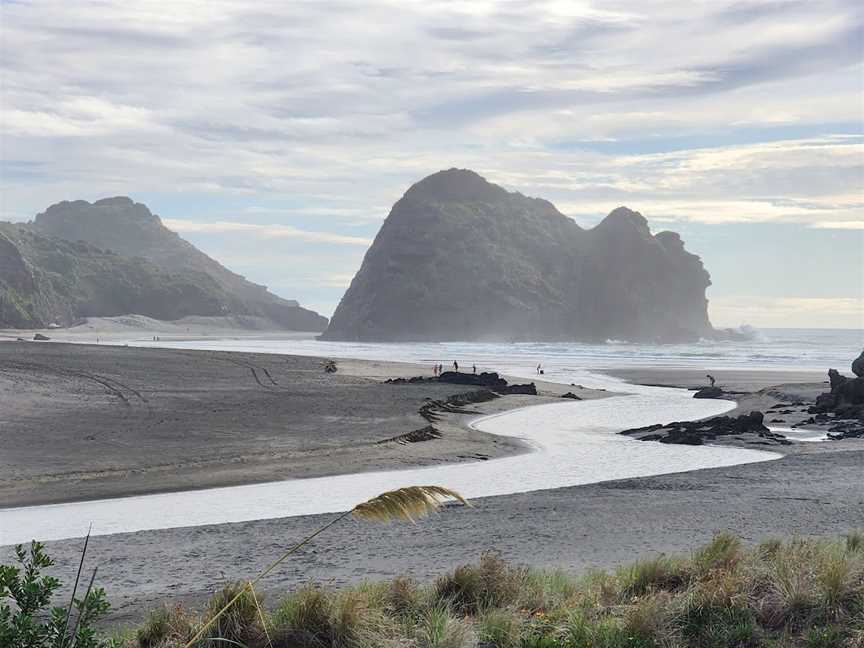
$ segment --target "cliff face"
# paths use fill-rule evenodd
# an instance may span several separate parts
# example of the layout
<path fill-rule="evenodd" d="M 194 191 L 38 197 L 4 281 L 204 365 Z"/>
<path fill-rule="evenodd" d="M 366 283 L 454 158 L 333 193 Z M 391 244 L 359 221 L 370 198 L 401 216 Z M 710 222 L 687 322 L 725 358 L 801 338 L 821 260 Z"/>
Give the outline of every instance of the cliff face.
<path fill-rule="evenodd" d="M 50 323 L 67 324 L 81 317 L 118 315 L 135 313 L 172 321 L 190 315 L 243 315 L 263 317 L 286 329 L 316 331 L 324 330 L 327 319 L 300 307 L 296 301 L 283 299 L 231 272 L 168 229 L 144 205 L 120 196 L 91 203 L 84 201 L 62 202 L 50 207 L 30 224 L 0 224 L 0 326 L 15 327 L 43 326 Z"/>
<path fill-rule="evenodd" d="M 667 231 L 652 237 L 645 219 L 638 213 L 619 207 L 591 231 L 582 229 L 545 200 L 510 193 L 470 171 L 451 169 L 420 180 L 395 204 L 322 337 L 333 340 L 401 341 L 422 340 L 589 340 L 680 341 L 712 334 L 704 291 L 711 282 L 698 257 L 685 251 L 678 235 Z"/>

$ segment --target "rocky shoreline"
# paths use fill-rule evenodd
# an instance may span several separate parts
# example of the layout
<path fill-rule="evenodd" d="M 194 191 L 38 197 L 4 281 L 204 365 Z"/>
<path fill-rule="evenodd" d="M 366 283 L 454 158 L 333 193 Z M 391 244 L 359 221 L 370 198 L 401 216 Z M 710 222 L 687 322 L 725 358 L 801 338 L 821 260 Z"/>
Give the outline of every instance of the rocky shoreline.
<path fill-rule="evenodd" d="M 767 388 L 755 393 L 728 389 L 715 385 L 694 389 L 693 398 L 727 399 L 739 401 L 739 410 L 757 399 L 763 406 L 762 412 L 757 409 L 734 416 L 722 416 L 700 421 L 673 422 L 666 424 L 657 424 L 622 431 L 621 434 L 643 441 L 691 445 L 732 442 L 738 445 L 787 446 L 793 443 L 783 434 L 770 430 L 765 423 L 782 425 L 791 429 L 803 429 L 825 433 L 828 440 L 836 441 L 854 438 L 864 438 L 864 352 L 850 364 L 854 377 L 846 377 L 833 368 L 828 370 L 829 391 L 819 393 L 813 398 L 814 390 L 812 385 L 803 391 L 799 385 L 786 390 L 783 385 Z M 776 402 L 766 406 L 764 398 L 773 398 Z"/>

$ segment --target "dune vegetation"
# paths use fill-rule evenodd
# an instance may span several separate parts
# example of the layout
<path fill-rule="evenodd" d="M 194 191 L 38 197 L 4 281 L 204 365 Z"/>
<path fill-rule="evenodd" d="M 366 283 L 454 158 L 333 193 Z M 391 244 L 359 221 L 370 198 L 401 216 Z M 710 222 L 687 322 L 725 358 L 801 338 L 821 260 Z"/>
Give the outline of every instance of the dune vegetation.
<path fill-rule="evenodd" d="M 192 645 L 203 647 L 245 646 L 249 648 L 387 648 L 626 648 L 683 647 L 864 648 L 864 533 L 851 533 L 841 538 L 773 540 L 748 548 L 735 536 L 721 532 L 709 544 L 686 556 L 655 556 L 609 571 L 575 575 L 563 571 L 511 565 L 494 552 L 483 555 L 476 564 L 462 566 L 430 583 L 419 583 L 407 577 L 337 589 L 309 583 L 266 605 L 242 582 L 226 585 L 198 613 L 174 604 L 155 610 L 141 626 L 117 633 L 102 644 L 114 648 L 184 648 L 206 624 L 207 630 Z M 233 598 L 237 601 L 213 623 L 214 616 Z"/>

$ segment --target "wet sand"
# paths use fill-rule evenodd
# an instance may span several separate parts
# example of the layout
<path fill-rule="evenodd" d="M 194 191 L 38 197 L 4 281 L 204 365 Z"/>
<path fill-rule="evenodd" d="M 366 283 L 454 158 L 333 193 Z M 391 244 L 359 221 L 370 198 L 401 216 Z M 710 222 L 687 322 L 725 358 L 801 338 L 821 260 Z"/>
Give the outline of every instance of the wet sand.
<path fill-rule="evenodd" d="M 473 416 L 555 399 L 562 386 L 540 385 L 546 396 L 508 396 L 467 408 L 472 414 L 445 414 L 434 424 L 441 437 L 411 444 L 392 439 L 430 425 L 417 411 L 430 399 L 438 400 L 476 389 L 453 384 L 382 384 L 383 378 L 415 375 L 423 369 L 407 364 L 339 360 L 337 373 L 325 373 L 322 358 L 257 354 L 25 342 L 0 342 L 0 402 L 4 403 L 0 425 L 0 506 L 18 506 L 220 486 L 445 463 L 486 460 L 528 450 L 520 441 L 488 434 L 469 428 L 466 421 Z M 583 398 L 607 394 L 582 390 Z"/>

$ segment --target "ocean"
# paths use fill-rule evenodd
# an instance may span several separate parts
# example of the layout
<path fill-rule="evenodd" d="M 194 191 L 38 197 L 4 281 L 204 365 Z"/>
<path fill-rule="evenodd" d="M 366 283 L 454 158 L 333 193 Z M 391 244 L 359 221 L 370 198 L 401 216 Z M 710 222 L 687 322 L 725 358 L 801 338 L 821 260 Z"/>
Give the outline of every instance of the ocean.
<path fill-rule="evenodd" d="M 538 364 L 543 364 L 546 379 L 590 385 L 590 375 L 605 368 L 652 367 L 689 367 L 716 371 L 724 369 L 781 370 L 813 370 L 827 372 L 829 367 L 848 372 L 851 362 L 864 348 L 864 329 L 760 329 L 752 331 L 752 339 L 729 341 L 704 340 L 696 343 L 657 345 L 636 344 L 609 340 L 604 344 L 570 343 L 381 343 L 325 342 L 312 339 L 222 338 L 216 334 L 212 338 L 173 341 L 165 336 L 158 343 L 147 339 L 128 341 L 131 345 L 256 352 L 413 362 L 431 366 L 438 362 L 448 367 L 456 360 L 465 369 L 476 363 L 479 369 L 494 370 L 514 376 L 532 377 Z"/>

